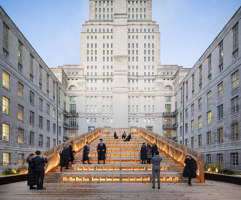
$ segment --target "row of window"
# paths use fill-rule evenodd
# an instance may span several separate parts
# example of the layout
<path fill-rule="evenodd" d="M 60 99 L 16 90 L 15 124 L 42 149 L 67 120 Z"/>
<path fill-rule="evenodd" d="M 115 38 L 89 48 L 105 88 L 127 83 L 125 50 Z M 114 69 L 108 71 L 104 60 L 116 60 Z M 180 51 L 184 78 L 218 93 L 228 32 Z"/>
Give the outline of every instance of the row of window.
<path fill-rule="evenodd" d="M 96 21 L 97 19 L 102 20 L 100 19 L 107 20 L 111 20 L 109 19 L 113 20 L 113 14 L 109 15 L 110 14 L 104 15 L 106 14 L 101 14 L 97 15 L 96 13 L 95 17 Z M 98 16 L 99 16 L 99 17 L 98 18 Z"/>
<path fill-rule="evenodd" d="M 95 9 L 95 13 L 99 13 L 97 12 L 102 13 L 100 12 L 106 13 L 104 12 L 109 13 L 109 12 L 113 13 L 113 8 L 98 8 L 100 9 L 96 8 Z"/>
<path fill-rule="evenodd" d="M 88 34 L 89 32 L 93 33 L 94 31 L 95 33 L 98 32 L 108 33 L 111 32 L 112 34 L 113 30 L 114 29 L 110 29 L 106 28 L 108 29 L 98 29 L 100 30 L 96 29 L 95 30 L 93 29 L 87 29 Z"/>
<path fill-rule="evenodd" d="M 104 8 L 106 6 L 113 6 L 113 1 L 109 1 L 108 0 L 104 1 L 95 1 L 95 6 L 102 6 L 103 4 Z"/>
<path fill-rule="evenodd" d="M 128 7 L 131 6 L 138 6 L 138 5 L 142 6 L 142 5 L 146 6 L 146 1 L 128 1 Z"/>
<path fill-rule="evenodd" d="M 222 165 L 224 164 L 226 165 L 238 166 L 239 165 L 238 156 L 238 152 L 232 152 L 234 153 L 230 153 L 230 163 L 224 162 L 226 163 L 224 163 L 223 154 L 221 153 L 216 154 L 215 164 L 216 163 L 218 163 Z M 212 155 L 210 154 L 206 154 L 206 162 L 207 164 L 211 164 L 212 162 Z"/>
<path fill-rule="evenodd" d="M 142 12 L 146 13 L 146 8 L 142 9 L 144 8 L 131 8 L 133 9 L 129 8 L 128 9 L 128 13 L 132 12 L 133 13 L 138 13 L 138 12 L 142 13 Z"/>
<path fill-rule="evenodd" d="M 153 43 L 144 43 L 144 48 L 155 48 L 155 44 Z M 139 46 L 139 44 L 137 43 L 128 43 L 128 48 L 138 48 Z M 149 49 L 148 54 L 150 51 Z M 143 51 L 146 52 L 146 50 Z"/>
<path fill-rule="evenodd" d="M 135 28 L 137 29 L 132 28 L 131 30 L 129 27 L 128 32 L 128 33 L 133 32 L 131 33 L 137 32 L 135 33 L 141 32 L 139 33 L 145 32 L 143 33 L 149 32 L 147 33 L 154 32 L 154 28 L 151 30 L 150 28 L 146 29 L 147 28 L 142 29 L 141 27 L 141 29 Z"/>

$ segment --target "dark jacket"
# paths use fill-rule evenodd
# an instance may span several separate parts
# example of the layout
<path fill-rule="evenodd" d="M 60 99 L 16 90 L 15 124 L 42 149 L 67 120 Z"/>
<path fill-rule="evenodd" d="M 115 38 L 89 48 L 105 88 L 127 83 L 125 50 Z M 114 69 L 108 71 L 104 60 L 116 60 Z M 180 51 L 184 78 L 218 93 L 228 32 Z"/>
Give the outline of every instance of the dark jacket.
<path fill-rule="evenodd" d="M 33 158 L 33 161 L 34 171 L 39 172 L 44 172 L 44 167 L 45 163 L 49 162 L 48 161 L 47 158 L 39 157 L 41 156 L 35 156 L 37 157 Z"/>
<path fill-rule="evenodd" d="M 147 145 L 146 149 L 146 153 L 147 159 L 151 159 L 152 157 L 152 149 L 150 145 Z"/>
<path fill-rule="evenodd" d="M 67 165 L 69 161 L 69 157 L 70 153 L 69 152 L 69 148 L 65 148 L 61 151 L 63 152 L 60 152 L 60 166 L 62 167 Z"/>
<path fill-rule="evenodd" d="M 185 161 L 186 166 L 185 166 L 183 174 L 184 177 L 192 178 L 196 178 L 197 177 L 196 172 L 197 168 L 196 161 L 192 158 L 190 159 L 186 158 Z"/>
<path fill-rule="evenodd" d="M 158 150 L 157 146 L 155 145 L 153 145 L 152 148 L 152 156 L 154 156 L 154 155 Z"/>
<path fill-rule="evenodd" d="M 69 161 L 72 162 L 73 162 L 75 158 L 74 159 L 74 154 L 72 154 L 76 151 L 73 151 L 72 144 L 70 144 L 69 147 Z"/>
<path fill-rule="evenodd" d="M 142 155 L 140 156 L 141 160 L 146 160 L 147 156 L 146 151 L 146 146 L 144 145 L 142 145 L 140 153 Z"/>
<path fill-rule="evenodd" d="M 83 152 L 83 162 L 87 160 L 89 160 L 89 156 L 88 156 L 90 151 L 90 147 L 86 145 L 85 146 Z"/>
<path fill-rule="evenodd" d="M 101 144 L 98 144 L 97 150 L 98 154 L 98 159 L 101 160 L 105 160 L 106 148 L 106 146 L 103 142 L 101 146 Z"/>
<path fill-rule="evenodd" d="M 29 158 L 27 159 L 28 167 L 27 181 L 27 185 L 30 186 L 37 185 L 37 182 L 35 173 L 34 169 L 33 158 Z"/>

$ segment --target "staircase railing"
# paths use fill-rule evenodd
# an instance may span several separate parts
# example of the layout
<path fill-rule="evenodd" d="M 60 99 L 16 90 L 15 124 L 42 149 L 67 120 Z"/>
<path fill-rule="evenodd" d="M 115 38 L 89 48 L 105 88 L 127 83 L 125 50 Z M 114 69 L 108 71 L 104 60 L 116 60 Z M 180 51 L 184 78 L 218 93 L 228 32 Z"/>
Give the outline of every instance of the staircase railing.
<path fill-rule="evenodd" d="M 96 139 L 101 135 L 102 129 L 103 128 L 97 128 L 95 129 L 90 131 L 86 133 L 67 141 L 44 152 L 44 155 L 47 156 L 48 160 L 48 162 L 46 166 L 45 167 L 45 174 L 46 174 L 52 170 L 59 166 L 60 161 L 60 157 L 59 153 L 62 148 L 63 150 L 63 147 L 68 146 L 72 141 L 73 143 L 72 149 L 76 152 L 80 151 L 85 145 L 87 140 L 90 143 Z"/>
<path fill-rule="evenodd" d="M 143 128 L 140 128 L 140 136 L 142 137 L 151 143 L 151 144 L 156 143 L 157 147 L 168 156 L 174 159 L 174 161 L 184 166 L 185 166 L 185 162 L 184 164 L 185 159 L 188 154 L 192 156 L 196 162 L 197 164 L 197 177 L 200 181 L 201 183 L 205 182 L 204 175 L 204 168 L 203 163 L 204 159 L 204 155 L 192 149 L 178 143 L 174 141 L 159 135 Z"/>

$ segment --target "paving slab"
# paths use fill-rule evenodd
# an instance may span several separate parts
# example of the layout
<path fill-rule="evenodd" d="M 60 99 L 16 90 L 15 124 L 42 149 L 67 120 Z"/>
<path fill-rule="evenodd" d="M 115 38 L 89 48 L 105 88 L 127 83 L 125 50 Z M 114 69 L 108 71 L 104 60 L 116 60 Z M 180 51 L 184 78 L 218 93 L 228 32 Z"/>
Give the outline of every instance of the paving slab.
<path fill-rule="evenodd" d="M 213 181 L 206 181 L 206 183 L 194 183 L 193 186 L 189 186 L 185 183 L 161 183 L 161 190 L 151 188 L 151 183 L 124 183 L 126 184 L 118 183 L 45 183 L 44 185 L 47 189 L 42 191 L 34 190 L 29 190 L 25 182 L 21 182 L 3 185 L 0 186 L 0 200 L 31 200 L 29 199 L 38 200 L 84 200 L 241 200 L 241 186 L 232 184 Z"/>

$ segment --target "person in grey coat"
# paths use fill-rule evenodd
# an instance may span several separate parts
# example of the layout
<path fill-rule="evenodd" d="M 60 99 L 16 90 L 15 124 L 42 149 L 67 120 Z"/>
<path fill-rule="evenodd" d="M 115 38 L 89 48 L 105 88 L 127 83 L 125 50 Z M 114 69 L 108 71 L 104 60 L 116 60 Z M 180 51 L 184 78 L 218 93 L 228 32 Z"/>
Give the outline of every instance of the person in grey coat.
<path fill-rule="evenodd" d="M 156 151 L 155 155 L 152 158 L 152 169 L 153 185 L 152 187 L 154 190 L 155 186 L 155 178 L 157 175 L 158 185 L 158 189 L 160 189 L 160 163 L 162 160 L 162 159 L 159 155 L 159 151 Z"/>

